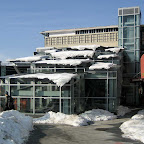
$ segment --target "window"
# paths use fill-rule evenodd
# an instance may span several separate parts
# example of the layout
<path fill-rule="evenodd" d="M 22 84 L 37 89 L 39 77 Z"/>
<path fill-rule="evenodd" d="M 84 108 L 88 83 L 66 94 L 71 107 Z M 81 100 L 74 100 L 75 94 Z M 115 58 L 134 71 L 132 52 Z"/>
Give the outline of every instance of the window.
<path fill-rule="evenodd" d="M 50 39 L 52 40 L 51 43 L 52 41 L 52 45 L 56 45 L 56 38 L 55 37 Z"/>
<path fill-rule="evenodd" d="M 107 33 L 108 34 L 104 34 L 104 39 L 103 40 L 104 42 L 108 42 L 109 40 L 109 34 Z"/>
<path fill-rule="evenodd" d="M 73 43 L 79 43 L 79 36 L 73 36 Z"/>
<path fill-rule="evenodd" d="M 98 39 L 98 42 L 102 42 L 103 40 L 103 34 L 99 34 L 97 35 Z"/>
<path fill-rule="evenodd" d="M 58 45 L 62 44 L 62 37 L 57 37 L 57 45 Z"/>
<path fill-rule="evenodd" d="M 93 34 L 92 37 L 92 42 L 97 42 L 97 38 L 98 40 L 97 35 L 98 34 Z"/>
<path fill-rule="evenodd" d="M 86 43 L 91 43 L 91 35 L 86 35 L 85 38 Z"/>
<path fill-rule="evenodd" d="M 116 40 L 115 33 L 110 33 L 110 41 L 115 41 Z"/>
<path fill-rule="evenodd" d="M 68 44 L 72 44 L 73 42 L 73 36 L 69 36 L 68 39 Z"/>
<path fill-rule="evenodd" d="M 80 39 L 80 43 L 85 43 L 85 36 L 83 35 L 79 37 Z"/>
<path fill-rule="evenodd" d="M 51 45 L 51 38 L 46 38 L 45 43 L 46 41 L 46 45 Z"/>
<path fill-rule="evenodd" d="M 67 44 L 67 37 L 63 37 L 63 44 Z"/>

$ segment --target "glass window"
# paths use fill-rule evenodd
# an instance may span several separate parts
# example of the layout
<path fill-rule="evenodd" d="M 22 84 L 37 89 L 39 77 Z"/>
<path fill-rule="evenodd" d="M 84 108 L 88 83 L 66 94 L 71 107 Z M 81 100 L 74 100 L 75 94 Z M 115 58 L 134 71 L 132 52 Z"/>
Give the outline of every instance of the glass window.
<path fill-rule="evenodd" d="M 123 20 L 124 26 L 133 26 L 134 24 L 134 15 L 130 15 L 128 16 L 123 16 Z"/>
<path fill-rule="evenodd" d="M 14 98 L 14 105 L 15 109 L 21 112 L 29 113 L 33 113 L 33 98 Z"/>
<path fill-rule="evenodd" d="M 93 34 L 95 35 L 92 35 L 92 42 L 97 42 L 98 41 L 97 34 Z"/>
<path fill-rule="evenodd" d="M 63 41 L 62 39 L 63 43 L 63 44 L 67 44 L 67 37 L 63 37 Z"/>
<path fill-rule="evenodd" d="M 59 97 L 60 96 L 60 92 L 59 87 L 55 86 L 36 86 L 35 89 L 35 93 L 36 97 Z"/>
<path fill-rule="evenodd" d="M 130 62 L 135 61 L 135 58 L 134 51 L 125 51 L 124 54 L 124 61 L 126 62 Z"/>
<path fill-rule="evenodd" d="M 9 87 L 11 88 L 11 95 L 14 96 L 18 96 L 29 97 L 33 97 L 33 86 L 31 85 L 21 86 L 23 85 L 16 85 L 18 86 L 13 86 Z"/>
<path fill-rule="evenodd" d="M 140 36 L 140 27 L 135 27 L 135 35 L 138 39 Z"/>
<path fill-rule="evenodd" d="M 134 38 L 134 27 L 124 27 L 123 30 L 123 37 L 126 38 Z"/>
<path fill-rule="evenodd" d="M 124 46 L 130 45 L 134 45 L 134 38 L 130 38 L 132 39 L 123 39 Z"/>
<path fill-rule="evenodd" d="M 81 36 L 80 37 L 80 43 L 85 43 L 85 36 L 83 35 Z"/>
<path fill-rule="evenodd" d="M 110 80 L 108 81 L 109 93 L 109 97 L 117 97 L 117 89 L 116 80 Z"/>
<path fill-rule="evenodd" d="M 136 25 L 140 25 L 140 15 L 135 15 L 135 23 Z"/>
<path fill-rule="evenodd" d="M 85 37 L 86 43 L 91 43 L 91 35 L 86 35 Z"/>
<path fill-rule="evenodd" d="M 35 101 L 35 112 L 38 113 L 45 113 L 51 111 L 55 112 L 59 112 L 59 99 L 55 99 L 47 98 L 46 99 L 42 98 L 36 98 Z"/>
<path fill-rule="evenodd" d="M 71 113 L 70 110 L 71 104 L 70 99 L 62 99 L 61 102 L 62 106 L 61 104 L 61 112 L 66 114 L 70 114 Z"/>

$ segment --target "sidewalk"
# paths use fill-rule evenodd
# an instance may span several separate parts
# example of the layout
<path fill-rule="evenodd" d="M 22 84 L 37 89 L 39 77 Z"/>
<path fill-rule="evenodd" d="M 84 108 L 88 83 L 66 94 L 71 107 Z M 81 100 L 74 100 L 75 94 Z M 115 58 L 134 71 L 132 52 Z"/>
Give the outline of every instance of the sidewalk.
<path fill-rule="evenodd" d="M 27 143 L 25 144 L 144 144 L 142 143 L 137 141 L 129 140 L 131 139 L 122 138 L 122 134 L 119 128 L 119 127 L 122 123 L 126 121 L 133 115 L 137 113 L 138 109 L 135 109 L 130 113 L 125 116 L 118 119 L 107 121 L 102 121 L 96 122 L 92 125 L 79 127 L 75 127 L 64 125 L 36 125 L 34 126 L 34 130 L 31 134 Z"/>

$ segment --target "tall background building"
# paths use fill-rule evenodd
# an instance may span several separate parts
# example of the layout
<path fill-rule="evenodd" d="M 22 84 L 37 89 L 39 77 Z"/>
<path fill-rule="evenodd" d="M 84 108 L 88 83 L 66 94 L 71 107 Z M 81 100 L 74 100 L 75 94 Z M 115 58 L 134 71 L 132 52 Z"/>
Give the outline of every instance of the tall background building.
<path fill-rule="evenodd" d="M 140 8 L 138 7 L 130 7 L 126 8 L 119 8 L 118 11 L 118 23 L 119 43 L 118 41 L 119 46 L 124 48 L 124 63 L 123 82 L 123 94 L 126 98 L 126 103 L 129 104 L 138 104 L 139 102 L 138 91 L 138 87 L 139 87 L 138 83 L 131 83 L 132 78 L 136 77 L 140 72 L 140 27 L 141 15 Z"/>

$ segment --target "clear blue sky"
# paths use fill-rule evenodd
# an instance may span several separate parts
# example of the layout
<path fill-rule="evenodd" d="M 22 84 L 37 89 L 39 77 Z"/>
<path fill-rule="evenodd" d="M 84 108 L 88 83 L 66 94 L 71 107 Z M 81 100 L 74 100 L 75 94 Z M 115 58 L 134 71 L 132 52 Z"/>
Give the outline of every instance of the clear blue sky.
<path fill-rule="evenodd" d="M 61 29 L 66 29 L 87 27 L 102 26 L 113 25 L 117 25 L 118 19 L 118 8 L 125 7 L 140 6 L 142 14 L 142 24 L 144 24 L 144 0 L 0 0 L 0 60 L 4 60 L 10 58 L 16 58 L 28 56 L 32 56 L 34 51 L 38 47 L 44 47 L 44 38 L 40 33 L 41 31 Z"/>

